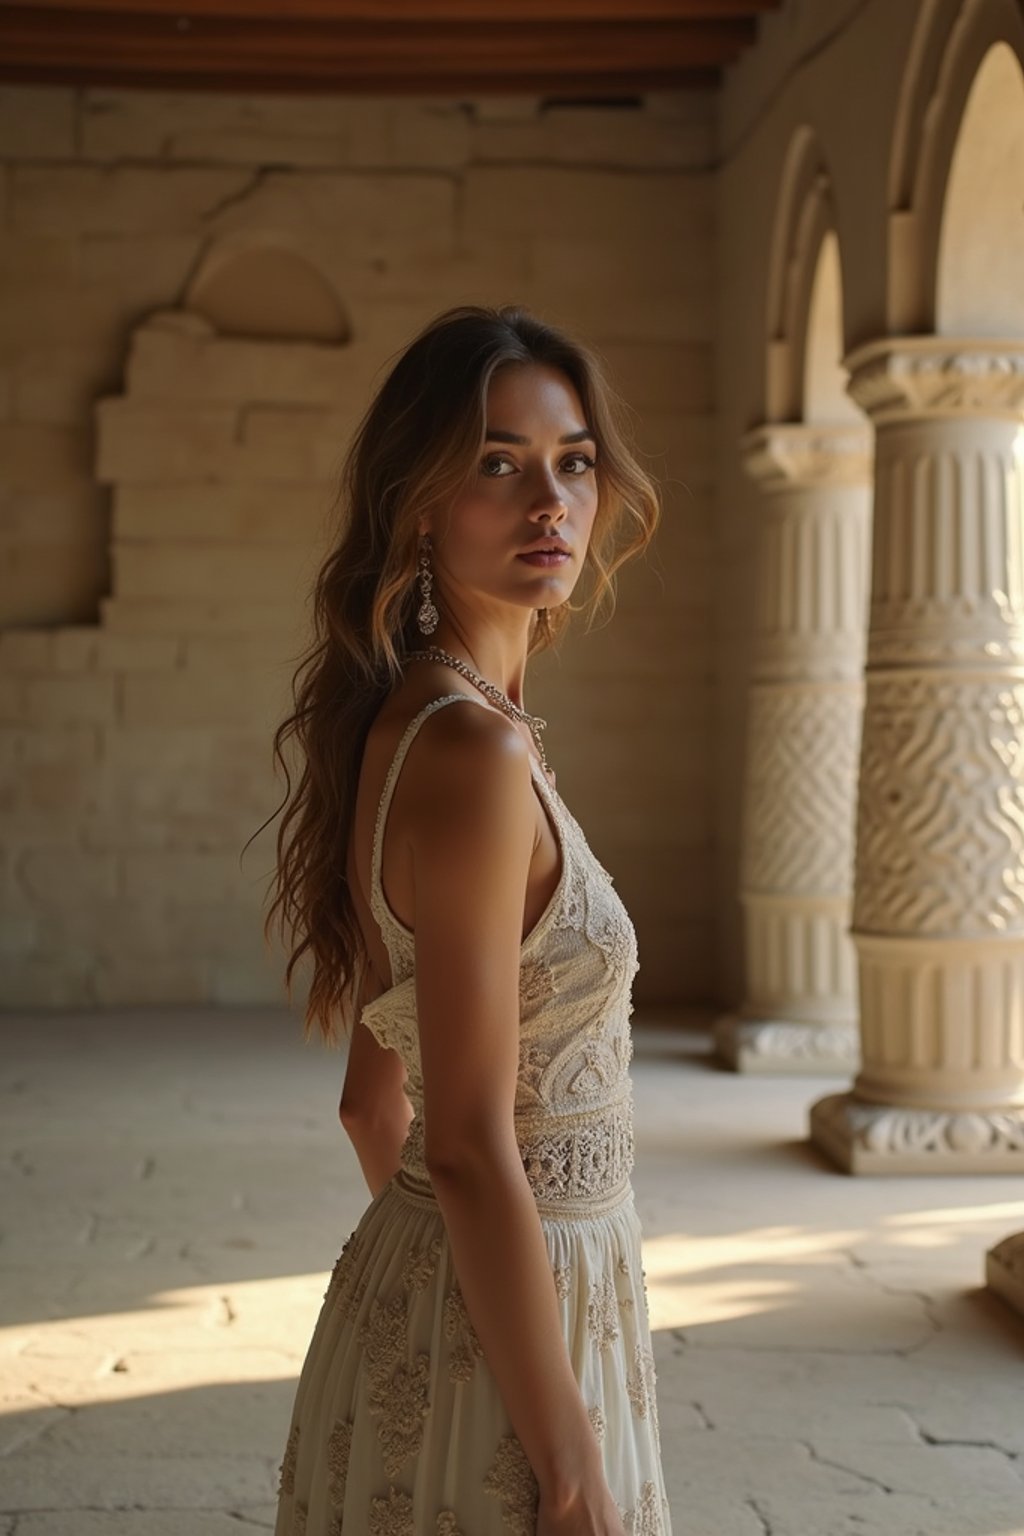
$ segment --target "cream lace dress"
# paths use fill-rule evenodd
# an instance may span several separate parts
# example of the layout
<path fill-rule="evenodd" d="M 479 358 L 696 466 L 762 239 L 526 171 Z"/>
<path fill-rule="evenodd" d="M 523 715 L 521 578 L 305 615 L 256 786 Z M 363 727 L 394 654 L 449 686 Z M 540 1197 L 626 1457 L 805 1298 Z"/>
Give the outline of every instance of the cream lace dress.
<path fill-rule="evenodd" d="M 423 1162 L 422 1090 L 415 999 L 413 934 L 389 911 L 380 882 L 382 834 L 396 780 L 416 731 L 434 710 L 471 696 L 458 693 L 437 698 L 417 714 L 404 733 L 384 785 L 372 843 L 371 906 L 390 955 L 394 985 L 365 1008 L 361 1017 L 380 1043 L 399 1052 L 409 1073 L 406 1090 L 415 1110 L 398 1171 L 365 1211 L 335 1264 L 298 1383 L 280 1474 L 277 1536 L 534 1536 L 538 1487 L 466 1311 L 441 1214 Z M 589 849 L 582 831 L 534 759 L 534 779 L 562 847 L 559 885 L 521 949 L 519 1073 L 515 1108 L 517 1140 L 541 1219 L 569 1354 L 601 1450 L 608 1482 L 630 1536 L 672 1536 L 660 1456 L 656 1392 L 639 1221 L 632 1191 L 631 985 L 637 966 L 634 929 L 609 876 Z"/>

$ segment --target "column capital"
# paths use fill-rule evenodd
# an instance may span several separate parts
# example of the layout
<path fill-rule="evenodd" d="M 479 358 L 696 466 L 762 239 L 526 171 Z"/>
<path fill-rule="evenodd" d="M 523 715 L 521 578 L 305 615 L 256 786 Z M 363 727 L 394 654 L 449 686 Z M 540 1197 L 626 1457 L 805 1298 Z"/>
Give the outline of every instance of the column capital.
<path fill-rule="evenodd" d="M 910 417 L 955 415 L 1016 418 L 1024 416 L 1024 340 L 1011 338 L 920 336 L 883 337 L 867 343 L 847 354 L 842 363 L 849 373 L 848 393 L 876 424 Z"/>
<path fill-rule="evenodd" d="M 855 424 L 765 423 L 744 434 L 739 443 L 744 470 L 768 492 L 818 488 L 839 485 L 870 486 L 872 474 L 872 445 L 870 427 Z"/>

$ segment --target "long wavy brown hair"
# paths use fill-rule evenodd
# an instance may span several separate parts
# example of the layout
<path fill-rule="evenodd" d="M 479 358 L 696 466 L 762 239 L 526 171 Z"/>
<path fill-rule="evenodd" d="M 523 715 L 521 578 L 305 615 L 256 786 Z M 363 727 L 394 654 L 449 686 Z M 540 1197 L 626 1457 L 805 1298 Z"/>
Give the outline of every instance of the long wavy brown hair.
<path fill-rule="evenodd" d="M 580 602 L 537 611 L 529 634 L 528 655 L 555 644 L 573 613 L 587 612 L 589 629 L 598 613 L 614 608 L 614 572 L 649 544 L 660 516 L 659 494 L 631 451 L 626 409 L 590 350 L 520 307 L 458 306 L 436 316 L 399 356 L 370 403 L 345 457 L 340 486 L 340 537 L 319 570 L 312 594 L 312 639 L 292 678 L 293 710 L 273 733 L 273 760 L 283 770 L 286 786 L 277 838 L 277 859 L 264 935 L 267 940 L 276 919 L 289 954 L 284 980 L 290 1000 L 294 969 L 308 955 L 313 965 L 303 1027 L 306 1039 L 317 1025 L 327 1044 L 337 1043 L 336 1016 L 351 1021 L 360 996 L 361 974 L 368 957 L 345 870 L 362 756 L 369 729 L 383 701 L 402 678 L 404 655 L 424 643 L 416 627 L 419 518 L 449 505 L 475 471 L 484 446 L 487 387 L 496 368 L 533 362 L 561 371 L 573 384 L 597 443 L 598 506 L 584 563 L 590 590 Z M 296 759 L 298 781 L 293 785 L 285 749 Z"/>

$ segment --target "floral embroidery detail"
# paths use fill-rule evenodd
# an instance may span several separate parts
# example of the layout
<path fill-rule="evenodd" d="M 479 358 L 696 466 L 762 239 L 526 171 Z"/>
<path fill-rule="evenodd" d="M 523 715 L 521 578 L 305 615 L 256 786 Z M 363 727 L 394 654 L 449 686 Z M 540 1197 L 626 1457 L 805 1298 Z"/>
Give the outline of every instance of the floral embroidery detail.
<path fill-rule="evenodd" d="M 563 1300 L 569 1296 L 571 1291 L 572 1267 L 567 1265 L 563 1266 L 555 1265 L 553 1269 L 554 1282 L 557 1296 Z"/>
<path fill-rule="evenodd" d="M 613 1281 L 610 1276 L 604 1276 L 601 1280 L 590 1284 L 587 1317 L 587 1323 L 590 1334 L 601 1350 L 607 1349 L 619 1334 L 619 1328 L 616 1303 L 617 1299 Z"/>
<path fill-rule="evenodd" d="M 411 1368 L 400 1362 L 406 1348 L 408 1319 L 407 1296 L 401 1292 L 385 1302 L 375 1299 L 359 1333 L 369 1380 L 369 1405 L 371 1414 L 377 1419 L 377 1432 L 385 1468 L 391 1477 L 395 1475 L 405 1461 L 418 1450 L 422 1442 L 425 1418 L 429 1408 L 428 1397 L 430 1374 L 430 1356 L 421 1353 Z"/>
<path fill-rule="evenodd" d="M 663 1536 L 663 1527 L 661 1511 L 661 1503 L 654 1483 L 648 1479 L 643 1484 L 639 1501 L 624 1519 L 624 1523 L 629 1536 Z"/>
<path fill-rule="evenodd" d="M 657 1439 L 658 1435 L 658 1420 L 656 1390 L 656 1370 L 652 1351 L 638 1341 L 635 1345 L 633 1355 L 633 1368 L 627 1377 L 627 1393 L 636 1415 L 642 1419 L 650 1415 Z"/>
<path fill-rule="evenodd" d="M 477 1359 L 483 1358 L 483 1350 L 468 1313 L 461 1288 L 457 1280 L 445 1301 L 443 1312 L 443 1324 L 445 1336 L 452 1346 L 449 1358 L 449 1379 L 453 1382 L 466 1382 L 472 1377 Z"/>
<path fill-rule="evenodd" d="M 416 1536 L 413 1520 L 413 1500 L 409 1494 L 390 1485 L 387 1497 L 372 1497 L 370 1507 L 368 1536 Z"/>
<path fill-rule="evenodd" d="M 628 1260 L 624 1255 L 620 1255 L 616 1267 L 619 1274 L 629 1277 L 631 1272 Z"/>
<path fill-rule="evenodd" d="M 497 1496 L 501 1502 L 503 1523 L 517 1536 L 535 1536 L 539 1489 L 530 1463 L 517 1436 L 513 1434 L 503 1437 L 499 1442 L 490 1467 L 484 1479 L 484 1490 Z"/>
<path fill-rule="evenodd" d="M 439 1513 L 437 1517 L 435 1529 L 435 1536 L 462 1536 L 462 1532 L 458 1526 L 455 1514 L 451 1511 L 446 1510 Z"/>
<path fill-rule="evenodd" d="M 293 1495 L 295 1490 L 295 1479 L 300 1433 L 300 1426 L 296 1423 L 291 1427 L 280 1467 L 279 1493 Z"/>
<path fill-rule="evenodd" d="M 405 1346 L 407 1323 L 407 1301 L 404 1294 L 397 1294 L 385 1302 L 374 1298 L 369 1313 L 359 1330 L 358 1341 L 364 1351 L 367 1368 L 373 1380 L 386 1379 L 399 1359 Z"/>
<path fill-rule="evenodd" d="M 369 1393 L 370 1414 L 379 1417 L 378 1432 L 384 1466 L 390 1477 L 397 1474 L 404 1462 L 420 1448 L 423 1439 L 424 1421 L 429 1410 L 430 1361 L 428 1354 L 420 1354 L 412 1368 L 400 1364 L 388 1379 L 380 1376 L 371 1381 Z"/>
<path fill-rule="evenodd" d="M 603 1441 L 605 1435 L 606 1425 L 604 1415 L 600 1405 L 595 1404 L 588 1409 L 588 1415 L 596 1437 L 599 1443 Z"/>
<path fill-rule="evenodd" d="M 332 1501 L 337 1506 L 343 1505 L 352 1442 L 353 1424 L 345 1419 L 336 1421 L 328 1440 L 327 1453 L 327 1462 L 329 1478 L 329 1489 Z"/>
<path fill-rule="evenodd" d="M 308 1517 L 308 1504 L 298 1501 L 293 1512 L 291 1528 L 291 1536 L 305 1536 Z"/>
<path fill-rule="evenodd" d="M 423 1290 L 437 1269 L 442 1245 L 442 1239 L 438 1236 L 433 1238 L 427 1247 L 410 1251 L 407 1255 L 403 1267 L 402 1275 L 404 1283 L 412 1290 Z"/>

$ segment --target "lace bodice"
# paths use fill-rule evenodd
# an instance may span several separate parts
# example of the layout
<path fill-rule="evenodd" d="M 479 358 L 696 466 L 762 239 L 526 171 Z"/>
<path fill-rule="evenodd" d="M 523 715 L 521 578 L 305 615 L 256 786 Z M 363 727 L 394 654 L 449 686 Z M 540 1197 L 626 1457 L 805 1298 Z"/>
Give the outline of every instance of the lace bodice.
<path fill-rule="evenodd" d="M 635 932 L 610 876 L 592 853 L 579 826 L 533 757 L 533 778 L 554 827 L 561 851 L 561 876 L 546 909 L 521 945 L 519 1066 L 515 1104 L 516 1135 L 527 1175 L 538 1201 L 566 1214 L 576 1204 L 590 1210 L 620 1193 L 633 1165 L 632 1091 L 628 1068 L 632 1053 L 630 1027 L 632 981 L 638 967 Z M 395 785 L 412 740 L 425 719 L 436 710 L 458 700 L 476 707 L 490 707 L 460 692 L 433 700 L 408 723 L 383 786 L 373 837 L 370 902 L 390 958 L 393 986 L 364 1007 L 361 1017 L 379 1043 L 400 1053 L 408 1074 L 406 1090 L 415 1112 L 401 1156 L 402 1182 L 427 1194 L 432 1190 L 423 1159 L 423 1089 L 416 1010 L 414 935 L 388 907 L 381 883 L 383 836 Z"/>

